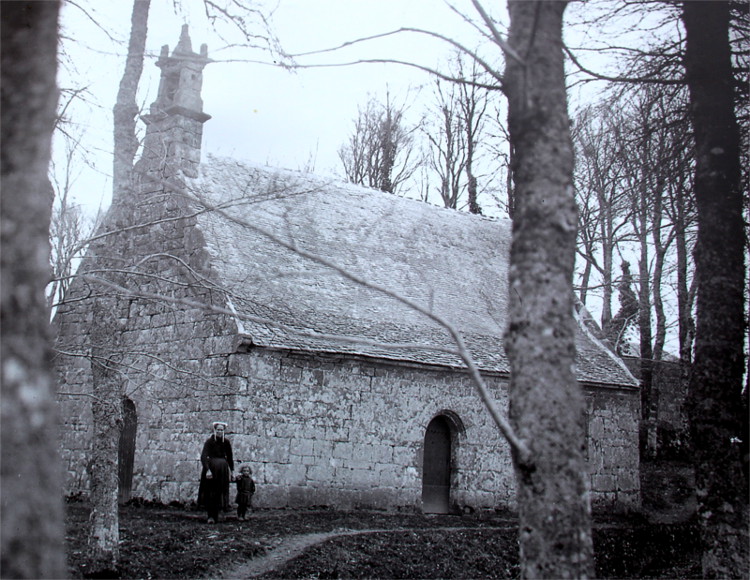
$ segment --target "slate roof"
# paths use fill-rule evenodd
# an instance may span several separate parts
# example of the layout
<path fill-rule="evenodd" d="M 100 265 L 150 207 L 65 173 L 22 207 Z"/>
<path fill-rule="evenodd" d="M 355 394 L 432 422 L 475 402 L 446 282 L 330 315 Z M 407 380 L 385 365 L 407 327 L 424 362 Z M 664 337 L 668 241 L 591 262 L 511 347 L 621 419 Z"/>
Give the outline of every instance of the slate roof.
<path fill-rule="evenodd" d="M 511 222 L 484 218 L 305 173 L 262 167 L 230 159 L 209 156 L 202 164 L 198 178 L 189 181 L 189 188 L 209 205 L 225 208 L 201 214 L 198 219 L 219 283 L 229 291 L 229 307 L 253 319 L 240 321 L 240 330 L 255 346 L 365 356 L 401 361 L 458 367 L 464 366 L 456 356 L 439 349 L 454 347 L 447 332 L 428 317 L 375 289 L 368 288 L 268 238 L 261 230 L 271 233 L 281 241 L 329 261 L 370 282 L 392 290 L 447 319 L 460 330 L 478 366 L 485 371 L 508 372 L 510 367 L 502 346 L 507 310 L 507 278 Z M 577 337 L 579 380 L 605 384 L 635 386 L 635 381 L 622 363 L 582 327 Z M 349 338 L 366 339 L 366 344 Z"/>

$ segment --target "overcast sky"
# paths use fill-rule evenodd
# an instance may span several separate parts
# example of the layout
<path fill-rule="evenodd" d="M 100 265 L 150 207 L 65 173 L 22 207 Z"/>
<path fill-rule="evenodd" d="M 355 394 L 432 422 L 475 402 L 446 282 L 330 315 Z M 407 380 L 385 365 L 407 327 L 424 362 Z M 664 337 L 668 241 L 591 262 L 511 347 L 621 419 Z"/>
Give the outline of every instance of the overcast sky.
<path fill-rule="evenodd" d="M 349 134 L 359 106 L 363 106 L 371 94 L 383 99 L 386 91 L 408 105 L 416 117 L 430 96 L 432 79 L 424 72 L 400 65 L 366 64 L 342 67 L 287 70 L 273 65 L 273 55 L 267 52 L 227 47 L 227 41 L 238 43 L 242 39 L 229 28 L 220 24 L 217 31 L 206 19 L 203 0 L 152 0 L 147 45 L 147 55 L 140 87 L 140 105 L 147 108 L 156 96 L 160 71 L 154 64 L 162 45 L 175 46 L 183 23 L 188 23 L 195 52 L 204 42 L 213 61 L 205 70 L 203 90 L 204 110 L 213 117 L 204 126 L 203 151 L 291 169 L 314 168 L 318 174 L 342 173 L 337 151 Z M 76 5 L 65 3 L 62 13 L 63 54 L 59 85 L 63 88 L 87 88 L 86 103 L 79 102 L 68 110 L 72 132 L 83 140 L 91 166 L 83 169 L 73 189 L 74 199 L 91 207 L 109 204 L 111 184 L 112 110 L 124 64 L 132 6 L 130 1 L 76 0 Z M 499 50 L 471 26 L 480 19 L 470 0 L 263 0 L 262 7 L 284 51 L 293 54 L 337 46 L 345 42 L 406 27 L 422 28 L 453 38 L 473 50 L 477 49 L 500 70 L 504 67 Z M 404 60 L 444 70 L 454 48 L 426 35 L 404 33 L 330 53 L 295 59 L 298 64 L 344 63 L 359 59 L 386 58 Z M 503 31 L 508 20 L 506 3 L 493 0 L 484 3 Z M 571 44 L 591 46 L 598 41 L 577 31 Z M 55 148 L 56 160 L 62 160 L 64 149 L 58 139 Z M 575 20 L 575 6 L 567 12 Z M 574 31 L 566 26 L 568 38 Z"/>
<path fill-rule="evenodd" d="M 413 104 L 429 93 L 430 77 L 416 69 L 397 65 L 373 64 L 291 71 L 246 60 L 272 62 L 272 55 L 258 50 L 229 49 L 206 20 L 202 0 L 180 0 L 180 12 L 176 14 L 171 0 L 152 0 L 146 58 L 140 92 L 141 105 L 148 106 L 155 98 L 159 80 L 159 69 L 153 65 L 162 45 L 176 46 L 182 23 L 188 23 L 195 52 L 205 42 L 212 62 L 204 71 L 203 99 L 205 112 L 213 116 L 204 126 L 203 152 L 219 154 L 297 170 L 313 164 L 317 173 L 340 172 L 337 150 L 350 131 L 359 106 L 363 106 L 371 94 L 384 97 L 386 91 Z M 111 112 L 124 64 L 131 9 L 130 2 L 91 3 L 86 13 L 71 4 L 64 7 L 62 21 L 66 64 L 61 68 L 60 83 L 62 88 L 88 87 L 90 103 L 72 108 L 69 114 L 89 151 L 94 168 L 84 170 L 73 189 L 76 200 L 94 206 L 102 199 L 107 206 L 110 194 L 112 125 Z M 410 26 L 424 28 L 456 38 L 473 48 L 479 41 L 479 35 L 446 4 L 438 0 L 284 0 L 268 3 L 272 28 L 287 53 L 296 53 L 336 46 L 350 40 Z M 430 67 L 443 66 L 452 48 L 423 35 L 404 34 L 326 55 L 297 59 L 298 63 L 322 64 L 333 62 L 347 62 L 361 58 L 392 58 L 414 61 Z M 453 3 L 470 16 L 477 14 L 468 0 Z M 495 2 L 497 18 L 506 18 L 506 8 Z M 58 160 L 62 152 L 62 144 L 55 145 Z"/>

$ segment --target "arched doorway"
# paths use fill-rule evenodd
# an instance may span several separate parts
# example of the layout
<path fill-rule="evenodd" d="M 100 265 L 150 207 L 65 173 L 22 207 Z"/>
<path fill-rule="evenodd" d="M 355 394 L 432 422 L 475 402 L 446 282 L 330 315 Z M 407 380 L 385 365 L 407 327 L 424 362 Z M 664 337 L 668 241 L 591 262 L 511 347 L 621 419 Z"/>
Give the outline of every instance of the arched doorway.
<path fill-rule="evenodd" d="M 119 494 L 118 498 L 120 503 L 125 503 L 131 498 L 134 465 L 137 425 L 137 417 L 135 403 L 131 400 L 125 397 L 122 404 L 123 420 L 123 427 L 120 437 L 118 455 Z"/>
<path fill-rule="evenodd" d="M 424 441 L 422 502 L 424 513 L 448 513 L 450 506 L 450 488 L 451 480 L 452 448 L 451 425 L 445 416 L 441 415 L 432 419 L 426 430 Z"/>

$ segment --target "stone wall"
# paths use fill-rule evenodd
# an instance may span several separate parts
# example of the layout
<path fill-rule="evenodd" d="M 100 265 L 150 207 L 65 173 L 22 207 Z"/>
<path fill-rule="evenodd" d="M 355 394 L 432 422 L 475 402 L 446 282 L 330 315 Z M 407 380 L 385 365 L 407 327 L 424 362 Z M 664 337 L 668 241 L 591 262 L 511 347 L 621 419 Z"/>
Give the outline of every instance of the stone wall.
<path fill-rule="evenodd" d="M 454 433 L 455 444 L 452 504 L 482 509 L 513 505 L 514 482 L 509 450 L 480 401 L 468 376 L 461 372 L 352 360 L 255 351 L 230 356 L 229 373 L 239 378 L 238 409 L 230 419 L 240 430 L 233 438 L 237 455 L 252 462 L 259 482 L 258 502 L 262 505 L 324 504 L 342 506 L 421 507 L 422 454 L 425 431 L 432 417 L 446 413 L 458 427 Z M 639 506 L 638 415 L 638 392 L 590 387 L 586 389 L 589 421 L 589 461 L 595 502 Z M 487 383 L 499 408 L 507 408 L 507 380 L 491 375 Z"/>
<path fill-rule="evenodd" d="M 205 336 L 181 343 L 188 354 L 203 345 L 213 356 L 187 364 L 201 379 L 196 384 L 180 378 L 184 368 L 130 393 L 138 412 L 138 421 L 133 496 L 161 502 L 194 500 L 200 471 L 199 453 L 213 419 L 227 420 L 237 462 L 250 462 L 258 485 L 256 505 L 268 507 L 323 505 L 347 508 L 421 509 L 422 455 L 426 426 L 435 415 L 446 414 L 453 424 L 454 465 L 451 502 L 455 508 L 492 509 L 499 506 L 514 507 L 514 480 L 508 447 L 497 432 L 466 374 L 446 369 L 419 367 L 348 358 L 307 355 L 258 349 L 245 353 L 233 353 L 231 341 Z M 638 391 L 587 387 L 588 451 L 594 502 L 634 507 L 639 504 L 637 420 L 639 412 Z M 63 447 L 68 466 L 67 493 L 85 491 L 88 479 L 86 472 L 90 416 L 85 399 L 66 400 Z M 486 377 L 492 393 L 501 409 L 507 406 L 507 381 L 500 376 Z M 185 383 L 180 390 L 169 384 L 176 381 Z"/>
<path fill-rule="evenodd" d="M 259 484 L 258 505 L 326 504 L 341 507 L 421 508 L 422 452 L 425 431 L 431 419 L 447 411 L 454 425 L 453 505 L 486 508 L 512 503 L 513 477 L 508 448 L 494 428 L 466 375 L 441 369 L 424 369 L 331 357 L 315 357 L 258 351 L 231 356 L 229 372 L 238 377 L 240 409 L 230 420 L 239 432 L 233 438 L 237 456 L 253 463 Z M 503 381 L 490 380 L 490 388 L 501 407 L 507 404 L 507 390 Z"/>
<path fill-rule="evenodd" d="M 688 392 L 687 375 L 683 366 L 679 361 L 661 361 L 653 361 L 652 396 L 656 397 L 657 407 L 656 434 L 656 456 L 661 459 L 669 459 L 684 460 L 689 458 L 689 431 L 686 407 L 686 401 Z M 641 359 L 636 357 L 625 357 L 624 361 L 633 375 L 639 380 L 641 373 Z"/>
<path fill-rule="evenodd" d="M 600 387 L 588 387 L 586 391 L 587 413 L 587 452 L 591 478 L 592 498 L 594 505 L 613 505 L 636 507 L 640 506 L 640 469 L 638 428 L 640 416 L 640 393 L 635 389 L 623 390 Z"/>
<path fill-rule="evenodd" d="M 96 296 L 106 295 L 119 323 L 117 340 L 104 346 L 111 351 L 112 364 L 121 378 L 123 395 L 135 402 L 138 419 L 134 492 L 148 498 L 186 497 L 191 492 L 196 464 L 194 447 L 199 447 L 217 411 L 222 413 L 227 402 L 225 382 L 227 355 L 234 351 L 237 327 L 232 317 L 210 308 L 226 309 L 225 293 L 214 284 L 210 261 L 194 217 L 179 217 L 194 212 L 183 198 L 159 187 L 142 187 L 137 196 L 126 204 L 112 207 L 98 233 L 112 232 L 91 247 L 55 317 L 57 355 L 55 362 L 58 374 L 62 427 L 61 451 L 67 468 L 66 490 L 70 493 L 84 492 L 88 487 L 88 464 L 91 454 L 92 349 L 91 330 L 96 323 L 91 312 Z M 89 275 L 132 291 L 120 290 L 85 278 Z M 176 481 L 187 483 L 175 487 Z"/>

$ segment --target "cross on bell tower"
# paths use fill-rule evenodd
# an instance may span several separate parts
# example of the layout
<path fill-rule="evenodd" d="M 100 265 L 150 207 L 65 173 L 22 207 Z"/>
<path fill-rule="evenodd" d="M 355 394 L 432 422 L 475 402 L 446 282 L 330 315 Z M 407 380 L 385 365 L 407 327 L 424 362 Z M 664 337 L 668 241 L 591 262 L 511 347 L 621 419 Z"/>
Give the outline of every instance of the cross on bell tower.
<path fill-rule="evenodd" d="M 141 117 L 147 126 L 142 157 L 139 163 L 139 171 L 164 179 L 172 178 L 181 171 L 191 177 L 196 177 L 200 156 L 203 123 L 212 117 L 203 112 L 203 103 L 201 98 L 202 70 L 210 61 L 207 56 L 207 46 L 203 43 L 198 54 L 193 51 L 187 25 L 183 25 L 178 43 L 170 56 L 168 46 L 164 45 L 156 65 L 162 70 L 157 99 L 150 105 L 150 113 Z"/>

